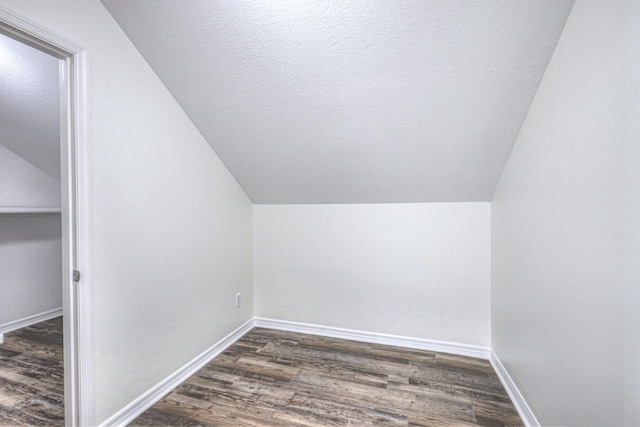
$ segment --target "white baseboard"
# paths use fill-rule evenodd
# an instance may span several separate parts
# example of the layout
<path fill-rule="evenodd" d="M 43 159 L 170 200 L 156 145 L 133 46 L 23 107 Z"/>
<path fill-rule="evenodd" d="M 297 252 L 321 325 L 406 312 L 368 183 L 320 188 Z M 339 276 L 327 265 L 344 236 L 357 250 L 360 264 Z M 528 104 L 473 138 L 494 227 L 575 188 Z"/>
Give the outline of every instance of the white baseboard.
<path fill-rule="evenodd" d="M 48 320 L 58 317 L 63 315 L 63 308 L 58 308 L 33 315 L 20 319 L 0 325 L 0 335 L 29 326 Z"/>
<path fill-rule="evenodd" d="M 254 325 L 258 327 L 317 335 L 363 342 L 396 346 L 429 351 L 440 352 L 485 359 L 490 359 L 491 350 L 489 347 L 416 338 L 369 332 L 288 321 L 256 317 L 254 319 Z"/>
<path fill-rule="evenodd" d="M 508 394 L 511 400 L 523 421 L 526 427 L 540 427 L 540 423 L 538 421 L 514 382 L 509 375 L 506 369 L 499 359 L 495 352 L 491 351 L 490 361 L 500 380 Z"/>
<path fill-rule="evenodd" d="M 453 354 L 489 360 L 522 419 L 527 427 L 540 427 L 539 423 L 500 361 L 497 356 L 490 347 L 440 341 L 400 336 L 332 327 L 273 319 L 254 317 L 241 326 L 135 400 L 101 424 L 101 427 L 112 427 L 125 425 L 131 422 L 163 397 L 174 389 L 247 333 L 254 327 L 258 327 L 330 337 L 377 344 L 390 345 L 408 348 Z"/>
<path fill-rule="evenodd" d="M 251 319 L 226 336 L 208 349 L 169 376 L 101 424 L 101 427 L 120 426 L 127 425 L 158 401 L 203 367 L 210 361 L 230 346 L 253 328 L 253 319 Z"/>

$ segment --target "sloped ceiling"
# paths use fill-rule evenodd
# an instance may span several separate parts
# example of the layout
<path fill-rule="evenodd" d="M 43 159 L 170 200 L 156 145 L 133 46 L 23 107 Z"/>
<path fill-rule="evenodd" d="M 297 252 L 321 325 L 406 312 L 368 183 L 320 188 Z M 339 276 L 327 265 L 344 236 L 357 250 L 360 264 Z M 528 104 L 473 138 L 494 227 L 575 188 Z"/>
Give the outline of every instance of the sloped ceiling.
<path fill-rule="evenodd" d="M 58 59 L 6 36 L 0 34 L 0 144 L 13 152 L 54 179 L 60 182 L 60 128 L 59 63 Z"/>
<path fill-rule="evenodd" d="M 101 0 L 183 108 L 254 203 L 331 203 L 489 201 L 574 1 L 552 0 L 434 0 L 412 1 L 359 0 L 355 1 L 281 0 L 242 1 L 236 0 Z"/>

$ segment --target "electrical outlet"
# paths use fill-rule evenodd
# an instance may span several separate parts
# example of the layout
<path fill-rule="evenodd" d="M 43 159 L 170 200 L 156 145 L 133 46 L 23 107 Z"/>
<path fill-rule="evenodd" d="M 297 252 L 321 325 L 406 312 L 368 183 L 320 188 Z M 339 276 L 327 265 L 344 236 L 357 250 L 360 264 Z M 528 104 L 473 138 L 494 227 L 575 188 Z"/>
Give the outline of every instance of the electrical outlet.
<path fill-rule="evenodd" d="M 240 292 L 235 295 L 235 307 L 238 308 L 242 305 L 242 293 Z"/>

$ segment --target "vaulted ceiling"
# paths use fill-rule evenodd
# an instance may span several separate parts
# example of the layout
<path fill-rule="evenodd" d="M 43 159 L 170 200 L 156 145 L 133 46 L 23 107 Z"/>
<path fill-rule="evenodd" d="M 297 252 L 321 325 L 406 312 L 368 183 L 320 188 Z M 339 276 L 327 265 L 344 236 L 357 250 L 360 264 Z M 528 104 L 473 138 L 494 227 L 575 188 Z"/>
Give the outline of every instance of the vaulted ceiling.
<path fill-rule="evenodd" d="M 254 203 L 359 203 L 489 201 L 573 4 L 573 0 L 425 0 L 421 1 L 237 0 L 101 0 Z"/>
<path fill-rule="evenodd" d="M 6 36 L 0 33 L 0 144 L 43 172 L 58 181 L 60 180 L 60 125 L 59 68 L 59 60 L 45 53 Z"/>

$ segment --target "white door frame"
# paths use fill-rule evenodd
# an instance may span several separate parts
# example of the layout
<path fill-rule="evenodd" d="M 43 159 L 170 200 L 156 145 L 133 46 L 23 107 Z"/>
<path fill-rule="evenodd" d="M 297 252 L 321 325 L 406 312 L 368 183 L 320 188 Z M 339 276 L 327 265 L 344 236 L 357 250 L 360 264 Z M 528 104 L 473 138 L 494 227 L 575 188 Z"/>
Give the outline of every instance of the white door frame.
<path fill-rule="evenodd" d="M 86 49 L 55 34 L 36 23 L 27 20 L 0 6 L 0 32 L 60 59 L 60 76 L 61 156 L 63 275 L 64 363 L 65 425 L 70 426 L 94 426 L 93 383 L 93 354 L 91 308 L 91 248 L 90 217 L 90 160 L 87 127 Z M 81 275 L 79 282 L 73 280 L 73 270 L 79 271 Z"/>

